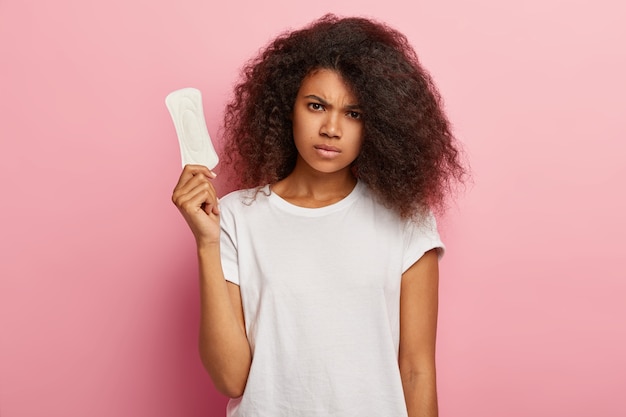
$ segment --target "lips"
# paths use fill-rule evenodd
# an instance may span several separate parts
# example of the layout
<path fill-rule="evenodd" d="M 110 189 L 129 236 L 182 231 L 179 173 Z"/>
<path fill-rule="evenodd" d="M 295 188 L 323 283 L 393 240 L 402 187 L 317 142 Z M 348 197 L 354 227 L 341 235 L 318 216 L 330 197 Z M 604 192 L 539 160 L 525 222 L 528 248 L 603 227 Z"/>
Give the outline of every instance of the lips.
<path fill-rule="evenodd" d="M 314 148 L 321 151 L 330 152 L 337 152 L 337 153 L 341 152 L 339 148 L 333 146 L 325 145 L 315 145 Z"/>
<path fill-rule="evenodd" d="M 329 160 L 337 158 L 340 155 L 341 151 L 339 148 L 329 145 L 322 144 L 318 145 L 313 145 L 316 152 L 321 158 Z"/>

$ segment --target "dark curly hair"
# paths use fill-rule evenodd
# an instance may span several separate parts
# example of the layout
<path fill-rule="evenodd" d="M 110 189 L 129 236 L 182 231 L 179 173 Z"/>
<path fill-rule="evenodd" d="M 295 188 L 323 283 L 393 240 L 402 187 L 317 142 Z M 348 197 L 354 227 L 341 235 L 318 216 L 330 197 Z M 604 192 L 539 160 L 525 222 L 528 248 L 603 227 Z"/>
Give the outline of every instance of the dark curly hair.
<path fill-rule="evenodd" d="M 363 114 L 363 144 L 359 155 L 353 164 L 354 175 L 366 184 L 385 205 L 395 210 L 405 219 L 428 210 L 441 211 L 452 185 L 462 182 L 466 171 L 460 161 L 460 153 L 441 105 L 441 98 L 429 75 L 420 65 L 417 56 L 404 35 L 382 23 L 363 18 L 341 18 L 328 14 L 302 29 L 280 35 L 242 68 L 242 81 L 234 88 L 234 97 L 226 107 L 224 119 L 225 162 L 236 174 L 236 188 L 250 188 L 277 182 L 291 173 L 296 163 L 297 151 L 293 141 L 291 114 L 302 80 L 314 69 L 330 69 L 338 72 L 356 96 Z"/>

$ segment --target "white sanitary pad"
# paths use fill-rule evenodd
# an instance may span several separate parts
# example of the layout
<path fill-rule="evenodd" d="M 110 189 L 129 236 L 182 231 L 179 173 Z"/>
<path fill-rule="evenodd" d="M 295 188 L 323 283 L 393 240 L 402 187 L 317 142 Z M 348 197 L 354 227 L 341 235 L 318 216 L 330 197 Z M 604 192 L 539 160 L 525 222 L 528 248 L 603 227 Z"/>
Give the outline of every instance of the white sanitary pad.
<path fill-rule="evenodd" d="M 206 124 L 203 111 L 201 93 L 198 89 L 192 88 L 186 88 L 174 91 L 167 95 L 165 102 L 174 123 L 179 142 L 182 161 L 182 165 L 193 164 L 203 165 L 212 170 L 218 163 L 219 159 L 210 138 Z"/>

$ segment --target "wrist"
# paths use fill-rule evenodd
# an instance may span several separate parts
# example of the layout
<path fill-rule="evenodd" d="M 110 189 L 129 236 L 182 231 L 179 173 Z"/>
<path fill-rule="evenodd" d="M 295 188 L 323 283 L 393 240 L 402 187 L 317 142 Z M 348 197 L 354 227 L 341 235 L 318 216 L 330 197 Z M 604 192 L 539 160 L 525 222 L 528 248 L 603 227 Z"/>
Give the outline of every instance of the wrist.
<path fill-rule="evenodd" d="M 208 241 L 198 240 L 196 241 L 197 251 L 199 255 L 201 255 L 206 253 L 210 253 L 215 251 L 219 251 L 220 246 L 220 242 L 218 241 Z"/>

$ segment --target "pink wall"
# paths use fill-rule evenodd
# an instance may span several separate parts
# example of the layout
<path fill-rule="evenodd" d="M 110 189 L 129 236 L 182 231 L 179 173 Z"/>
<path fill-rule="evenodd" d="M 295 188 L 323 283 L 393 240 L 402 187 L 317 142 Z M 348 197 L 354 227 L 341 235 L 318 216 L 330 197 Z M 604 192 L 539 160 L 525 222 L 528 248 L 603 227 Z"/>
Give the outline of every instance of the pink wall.
<path fill-rule="evenodd" d="M 328 11 L 376 16 L 405 32 L 438 82 L 457 133 L 465 144 L 474 172 L 474 180 L 442 225 L 449 251 L 442 264 L 442 292 L 439 349 L 440 402 L 443 416 L 626 416 L 626 372 L 626 268 L 623 260 L 626 202 L 624 195 L 626 81 L 625 8 L 618 0 L 580 1 L 540 0 L 512 3 L 498 0 L 419 2 L 384 1 L 238 2 L 118 0 L 101 1 L 65 0 L 50 1 L 4 0 L 0 2 L 0 186 L 3 201 L 0 222 L 0 413 L 1 417 L 222 416 L 225 400 L 213 390 L 196 354 L 198 302 L 192 237 L 169 199 L 180 168 L 175 134 L 162 99 L 172 89 L 193 85 L 204 92 L 206 117 L 215 138 L 223 105 L 240 65 L 273 35 L 287 28 L 299 26 Z"/>

